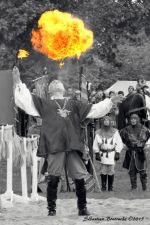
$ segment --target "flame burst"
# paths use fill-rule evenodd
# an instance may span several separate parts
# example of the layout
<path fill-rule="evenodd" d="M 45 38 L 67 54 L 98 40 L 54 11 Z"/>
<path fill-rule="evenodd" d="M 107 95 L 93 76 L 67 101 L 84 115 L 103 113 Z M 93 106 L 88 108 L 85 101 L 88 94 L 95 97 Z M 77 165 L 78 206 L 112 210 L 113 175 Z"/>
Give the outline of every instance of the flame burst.
<path fill-rule="evenodd" d="M 19 49 L 18 53 L 17 58 L 21 58 L 19 59 L 25 58 L 29 56 L 29 52 L 23 49 Z"/>
<path fill-rule="evenodd" d="M 39 52 L 46 55 L 50 58 L 54 60 L 62 60 L 68 57 L 71 57 L 75 56 L 79 58 L 81 54 L 91 47 L 93 42 L 93 32 L 85 28 L 83 21 L 77 18 L 74 18 L 71 14 L 67 13 L 64 13 L 57 10 L 53 10 L 55 11 L 47 11 L 42 14 L 38 22 L 38 29 L 37 31 L 33 29 L 32 32 L 32 36 L 31 41 L 34 49 Z"/>

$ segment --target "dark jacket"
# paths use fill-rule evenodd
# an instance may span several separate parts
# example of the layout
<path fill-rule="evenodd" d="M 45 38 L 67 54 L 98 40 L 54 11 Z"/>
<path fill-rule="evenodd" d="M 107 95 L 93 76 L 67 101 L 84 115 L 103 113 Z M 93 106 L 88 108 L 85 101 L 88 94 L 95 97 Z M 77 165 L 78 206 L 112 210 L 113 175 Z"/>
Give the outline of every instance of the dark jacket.
<path fill-rule="evenodd" d="M 84 130 L 82 127 L 86 119 L 86 117 L 89 112 L 92 105 L 83 103 L 82 102 L 69 99 L 66 104 L 65 109 L 69 111 L 66 117 L 61 117 L 58 112 L 59 106 L 62 108 L 64 107 L 65 101 L 64 99 L 50 100 L 45 100 L 40 98 L 36 96 L 33 96 L 33 100 L 36 108 L 40 115 L 42 119 L 42 124 L 40 138 L 39 146 L 38 150 L 37 155 L 41 157 L 46 157 L 50 154 L 58 152 L 66 152 L 70 151 L 75 150 L 82 152 L 84 148 Z"/>
<path fill-rule="evenodd" d="M 134 130 L 133 130 L 131 125 L 130 125 L 126 127 L 120 132 L 122 139 L 123 142 L 128 148 L 127 152 L 126 150 L 125 158 L 123 163 L 123 167 L 130 170 L 130 165 L 132 157 L 134 157 L 137 170 L 140 170 L 138 171 L 145 169 L 146 156 L 145 155 L 144 148 L 145 144 L 148 140 L 150 137 L 150 132 L 144 125 L 140 124 L 138 129 L 138 133 L 137 131 L 135 136 L 135 134 Z"/>
<path fill-rule="evenodd" d="M 131 113 L 133 113 L 133 112 L 139 115 L 141 121 L 144 125 L 144 121 L 145 123 L 147 113 L 145 100 L 143 96 L 141 94 L 137 93 L 133 93 L 133 94 L 128 95 L 124 101 L 120 104 L 119 105 L 119 115 L 117 116 L 118 118 L 118 129 L 120 130 L 124 128 L 127 124 L 127 120 L 129 119 Z"/>

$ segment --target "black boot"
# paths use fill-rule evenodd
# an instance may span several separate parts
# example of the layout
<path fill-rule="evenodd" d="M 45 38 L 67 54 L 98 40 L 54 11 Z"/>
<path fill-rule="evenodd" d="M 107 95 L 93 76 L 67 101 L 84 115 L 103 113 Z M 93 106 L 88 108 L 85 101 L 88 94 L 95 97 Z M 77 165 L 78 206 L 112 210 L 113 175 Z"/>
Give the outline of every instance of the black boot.
<path fill-rule="evenodd" d="M 140 173 L 140 178 L 142 186 L 143 191 L 146 191 L 147 187 L 147 176 L 146 172 L 144 173 Z"/>
<path fill-rule="evenodd" d="M 54 176 L 50 175 L 47 178 L 47 196 L 48 212 L 48 216 L 55 216 L 56 214 L 56 207 L 57 193 L 57 189 L 59 181 L 59 177 L 58 176 Z"/>
<path fill-rule="evenodd" d="M 90 215 L 90 214 L 87 209 L 86 204 L 87 204 L 86 199 L 86 192 L 85 183 L 84 179 L 76 179 L 75 182 L 76 192 L 77 200 L 77 204 L 79 212 L 78 214 L 79 216 L 83 216 Z"/>
<path fill-rule="evenodd" d="M 102 186 L 101 190 L 104 191 L 106 191 L 107 179 L 107 175 L 101 174 L 101 182 Z"/>
<path fill-rule="evenodd" d="M 108 175 L 108 191 L 113 191 L 113 187 L 114 179 L 114 175 Z"/>
<path fill-rule="evenodd" d="M 131 189 L 134 190 L 137 188 L 137 175 L 133 175 L 129 174 L 130 175 Z"/>

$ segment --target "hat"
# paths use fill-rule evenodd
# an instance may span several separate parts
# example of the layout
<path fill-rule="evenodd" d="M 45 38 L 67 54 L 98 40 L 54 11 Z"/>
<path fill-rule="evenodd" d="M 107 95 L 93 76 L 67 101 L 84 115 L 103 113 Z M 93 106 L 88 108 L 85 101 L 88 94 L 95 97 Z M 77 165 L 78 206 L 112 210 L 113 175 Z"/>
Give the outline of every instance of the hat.
<path fill-rule="evenodd" d="M 134 113 L 131 113 L 130 116 L 130 120 L 132 118 L 139 119 L 139 115 Z"/>

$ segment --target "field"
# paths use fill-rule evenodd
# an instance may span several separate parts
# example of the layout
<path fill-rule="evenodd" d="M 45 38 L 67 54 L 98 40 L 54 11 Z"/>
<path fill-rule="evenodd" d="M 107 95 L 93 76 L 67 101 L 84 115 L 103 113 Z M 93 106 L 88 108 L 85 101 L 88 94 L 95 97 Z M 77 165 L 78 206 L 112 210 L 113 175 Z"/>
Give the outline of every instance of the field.
<path fill-rule="evenodd" d="M 94 193 L 88 193 L 88 195 L 91 199 L 91 197 L 98 198 L 103 198 L 114 197 L 124 199 L 136 199 L 149 198 L 150 194 L 150 153 L 149 151 L 147 157 L 148 171 L 147 169 L 148 175 L 148 188 L 146 192 L 143 192 L 141 186 L 140 180 L 138 175 L 138 187 L 136 191 L 134 191 L 134 195 L 130 190 L 130 185 L 128 173 L 123 167 L 122 169 L 122 164 L 124 157 L 124 151 L 122 151 L 120 160 L 117 162 L 116 167 L 116 171 L 114 183 L 114 192 L 108 193 L 109 192 L 97 193 L 96 189 Z M 14 193 L 22 195 L 21 194 L 21 177 L 20 170 L 19 166 L 13 168 L 13 189 Z M 7 161 L 4 160 L 0 161 L 0 194 L 4 193 L 6 188 L 6 162 Z M 30 195 L 31 189 L 31 175 L 30 168 L 27 168 L 28 182 L 28 189 Z M 74 195 L 74 193 L 64 192 L 65 193 L 60 193 L 59 196 L 60 198 L 67 197 L 72 198 Z M 100 180 L 100 177 L 98 171 L 99 165 L 98 163 L 94 161 L 95 166 L 99 180 Z"/>
<path fill-rule="evenodd" d="M 97 193 L 96 189 L 94 193 L 88 193 L 88 207 L 92 214 L 92 216 L 88 218 L 80 218 L 77 215 L 75 193 L 73 192 L 64 192 L 59 193 L 58 197 L 57 206 L 57 215 L 55 218 L 51 218 L 51 224 L 73 224 L 89 224 L 102 223 L 103 225 L 108 224 L 127 224 L 145 224 L 150 225 L 150 217 L 149 213 L 150 207 L 150 169 L 148 166 L 148 187 L 147 191 L 143 192 L 142 190 L 140 181 L 138 176 L 138 189 L 135 191 L 131 191 L 130 188 L 129 178 L 126 170 L 122 168 L 122 164 L 124 156 L 124 152 L 122 152 L 120 161 L 116 164 L 116 172 L 114 184 L 114 192 Z M 0 224 L 3 225 L 12 224 L 25 225 L 34 224 L 41 225 L 45 225 L 49 224 L 50 218 L 45 215 L 47 215 L 46 202 L 41 201 L 37 202 L 30 202 L 27 204 L 14 203 L 14 207 L 6 209 L 2 208 L 0 215 Z M 21 189 L 20 174 L 19 167 L 14 168 L 13 177 L 13 188 L 14 192 L 21 195 Z M 0 193 L 3 193 L 5 191 L 6 181 L 6 162 L 1 160 L 0 165 Z M 31 188 L 31 179 L 30 168 L 28 168 L 28 190 L 30 196 Z M 147 156 L 149 166 L 150 160 L 150 151 Z M 96 162 L 95 166 L 98 174 L 98 165 Z M 112 217 L 114 219 L 109 219 Z"/>

